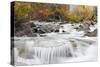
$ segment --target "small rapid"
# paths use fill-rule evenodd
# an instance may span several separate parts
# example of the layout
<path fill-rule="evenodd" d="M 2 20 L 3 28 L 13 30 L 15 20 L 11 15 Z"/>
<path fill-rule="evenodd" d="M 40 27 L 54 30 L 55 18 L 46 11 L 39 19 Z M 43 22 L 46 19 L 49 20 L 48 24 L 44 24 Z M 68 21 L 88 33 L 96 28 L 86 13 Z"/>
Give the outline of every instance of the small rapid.
<path fill-rule="evenodd" d="M 66 25 L 62 28 L 58 29 L 61 30 L 57 33 L 54 33 L 56 32 L 42 34 L 42 35 L 46 35 L 46 37 L 39 37 L 41 36 L 35 37 L 17 37 L 13 38 L 15 39 L 14 43 L 15 45 L 14 49 L 16 57 L 15 55 L 15 61 L 16 65 L 21 65 L 19 64 L 24 65 L 41 64 L 48 64 L 59 63 L 70 62 L 87 61 L 92 59 L 96 59 L 97 54 L 96 50 L 97 52 L 97 37 L 92 37 L 84 36 L 85 31 L 78 31 L 74 29 L 77 26 L 73 27 L 73 25 L 69 24 L 66 27 Z M 63 33 L 62 31 L 64 30 L 65 32 Z M 90 30 L 95 28 L 90 27 L 92 28 Z"/>

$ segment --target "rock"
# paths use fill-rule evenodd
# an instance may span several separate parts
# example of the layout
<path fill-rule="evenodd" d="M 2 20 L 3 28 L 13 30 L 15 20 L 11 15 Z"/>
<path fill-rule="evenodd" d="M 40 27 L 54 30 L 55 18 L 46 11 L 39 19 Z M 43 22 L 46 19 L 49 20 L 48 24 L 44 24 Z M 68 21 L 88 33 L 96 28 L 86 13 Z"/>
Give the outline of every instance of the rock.
<path fill-rule="evenodd" d="M 15 36 L 19 36 L 17 37 L 23 36 L 27 36 L 31 37 L 33 33 L 32 27 L 35 27 L 34 23 L 30 23 L 26 22 L 27 23 L 16 23 L 15 26 Z"/>
<path fill-rule="evenodd" d="M 87 36 L 91 36 L 89 37 L 97 36 L 97 29 L 96 29 L 92 32 L 88 32 L 84 35 Z"/>
<path fill-rule="evenodd" d="M 40 35 L 40 37 L 46 37 L 48 35 Z"/>
<path fill-rule="evenodd" d="M 55 30 L 55 32 L 59 32 L 59 30 Z"/>
<path fill-rule="evenodd" d="M 44 33 L 48 33 L 53 32 L 59 30 L 59 25 L 57 25 L 57 23 L 50 22 L 52 23 L 50 23 L 46 22 L 48 23 L 42 22 L 37 22 L 36 24 L 35 22 L 36 28 L 34 28 L 34 31 L 41 34 Z"/>

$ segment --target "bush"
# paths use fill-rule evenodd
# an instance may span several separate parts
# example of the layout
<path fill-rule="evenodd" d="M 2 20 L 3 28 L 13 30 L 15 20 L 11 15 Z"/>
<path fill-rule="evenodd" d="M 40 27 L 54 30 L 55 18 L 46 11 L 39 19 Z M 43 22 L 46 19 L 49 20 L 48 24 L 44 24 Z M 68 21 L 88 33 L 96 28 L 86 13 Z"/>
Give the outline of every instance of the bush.
<path fill-rule="evenodd" d="M 17 22 L 21 20 L 22 21 L 27 20 L 25 19 L 29 20 L 29 12 L 30 12 L 32 8 L 31 9 L 31 4 L 30 3 L 20 2 L 15 2 L 14 11 L 14 15 L 15 13 L 14 17 L 16 22 Z"/>
<path fill-rule="evenodd" d="M 71 21 L 78 22 L 81 20 L 81 16 L 79 16 L 73 13 L 67 13 L 67 19 Z"/>

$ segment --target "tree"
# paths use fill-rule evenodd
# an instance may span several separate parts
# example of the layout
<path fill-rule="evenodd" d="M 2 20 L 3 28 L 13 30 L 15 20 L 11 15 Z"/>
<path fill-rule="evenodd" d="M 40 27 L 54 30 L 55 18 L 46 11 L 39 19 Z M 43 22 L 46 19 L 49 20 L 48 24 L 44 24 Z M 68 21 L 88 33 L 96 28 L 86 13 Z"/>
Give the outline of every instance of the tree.
<path fill-rule="evenodd" d="M 14 11 L 14 15 L 15 21 L 21 21 L 27 19 L 25 20 L 29 20 L 29 11 L 30 13 L 32 6 L 31 8 L 31 3 L 21 2 L 15 2 Z"/>
<path fill-rule="evenodd" d="M 92 18 L 93 14 L 93 7 L 89 6 L 84 6 L 80 5 L 82 6 L 77 6 L 77 14 L 82 17 L 83 20 L 88 20 Z"/>

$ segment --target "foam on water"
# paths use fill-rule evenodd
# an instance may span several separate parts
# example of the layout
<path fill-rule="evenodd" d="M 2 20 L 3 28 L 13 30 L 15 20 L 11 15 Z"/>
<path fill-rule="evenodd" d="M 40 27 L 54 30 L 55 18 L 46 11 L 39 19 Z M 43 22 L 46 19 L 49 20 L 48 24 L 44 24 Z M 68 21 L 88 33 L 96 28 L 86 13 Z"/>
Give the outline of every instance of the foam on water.
<path fill-rule="evenodd" d="M 45 64 L 58 63 L 71 62 L 86 61 L 94 59 L 94 61 L 97 57 L 97 37 L 80 37 L 84 35 L 84 32 L 82 31 L 78 31 L 80 32 L 75 31 L 73 27 L 72 27 L 71 24 L 68 25 L 64 27 L 67 27 L 65 31 L 70 32 L 72 33 L 68 34 L 63 34 L 60 30 L 60 33 L 48 33 L 44 34 L 48 36 L 44 37 L 37 37 L 33 38 L 29 37 L 25 38 L 19 38 L 21 37 L 17 38 L 16 36 L 15 41 L 15 47 L 14 49 L 15 53 L 16 57 L 15 55 L 15 61 L 16 65 L 20 65 L 22 64 L 26 65 L 39 64 Z"/>

